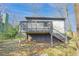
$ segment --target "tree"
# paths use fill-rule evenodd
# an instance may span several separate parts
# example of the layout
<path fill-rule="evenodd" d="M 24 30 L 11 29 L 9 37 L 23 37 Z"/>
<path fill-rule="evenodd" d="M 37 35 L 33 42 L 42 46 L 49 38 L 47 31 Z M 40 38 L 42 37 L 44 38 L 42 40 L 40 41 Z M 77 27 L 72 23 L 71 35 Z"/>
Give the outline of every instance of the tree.
<path fill-rule="evenodd" d="M 79 4 L 75 3 L 77 4 L 74 4 L 75 13 L 76 17 L 76 21 L 77 29 L 77 34 L 79 34 Z"/>
<path fill-rule="evenodd" d="M 18 30 L 17 28 L 12 28 L 14 27 L 10 24 L 8 24 L 8 28 L 7 31 L 5 31 L 1 33 L 0 34 L 1 34 L 0 37 L 2 39 L 10 39 L 15 38 L 16 34 L 17 36 Z"/>

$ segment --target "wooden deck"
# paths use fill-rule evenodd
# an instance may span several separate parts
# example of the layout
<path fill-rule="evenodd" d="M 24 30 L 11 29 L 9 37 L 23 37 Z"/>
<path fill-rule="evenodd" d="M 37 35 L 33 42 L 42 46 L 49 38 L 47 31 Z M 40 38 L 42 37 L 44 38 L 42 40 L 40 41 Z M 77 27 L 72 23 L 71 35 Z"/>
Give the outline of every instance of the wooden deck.
<path fill-rule="evenodd" d="M 53 42 L 54 39 L 55 41 L 57 37 L 57 41 L 59 38 L 60 41 L 65 42 L 66 36 L 60 32 L 60 31 L 53 28 L 53 26 L 52 21 L 24 21 L 20 23 L 20 28 L 21 26 L 20 31 L 23 32 L 24 32 L 28 35 L 32 36 L 33 39 L 41 41 L 46 41 L 49 42 L 47 41 L 52 42 Z M 52 38 L 55 37 L 55 39 Z M 55 32 L 56 32 L 56 33 L 55 34 Z M 50 40 L 51 40 L 52 41 L 50 41 Z"/>

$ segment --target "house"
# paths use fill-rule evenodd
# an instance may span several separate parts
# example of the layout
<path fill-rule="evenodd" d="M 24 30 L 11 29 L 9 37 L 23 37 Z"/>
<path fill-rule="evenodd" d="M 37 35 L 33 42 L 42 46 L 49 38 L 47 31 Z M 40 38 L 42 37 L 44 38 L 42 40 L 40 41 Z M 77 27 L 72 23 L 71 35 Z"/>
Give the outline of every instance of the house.
<path fill-rule="evenodd" d="M 66 29 L 65 18 L 60 18 L 46 17 L 25 17 L 26 19 L 26 21 L 20 21 L 19 31 L 22 33 L 26 33 L 27 38 L 28 40 L 28 36 L 31 36 L 33 40 L 39 41 L 40 43 L 40 41 L 43 42 L 50 42 L 52 44 L 58 41 L 66 42 L 67 40 L 67 36 L 65 34 Z"/>

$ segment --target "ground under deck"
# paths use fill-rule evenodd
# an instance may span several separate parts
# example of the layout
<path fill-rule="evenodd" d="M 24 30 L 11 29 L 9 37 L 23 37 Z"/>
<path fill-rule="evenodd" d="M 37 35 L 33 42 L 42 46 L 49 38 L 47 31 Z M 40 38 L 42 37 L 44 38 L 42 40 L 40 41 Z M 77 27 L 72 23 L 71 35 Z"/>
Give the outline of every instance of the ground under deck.
<path fill-rule="evenodd" d="M 28 32 L 30 33 L 26 33 L 32 37 L 32 41 L 33 40 L 40 42 L 46 42 L 50 43 L 51 41 L 51 35 L 49 33 L 45 32 L 46 33 L 42 32 L 38 33 L 34 33 Z M 61 42 L 59 39 L 54 36 L 52 36 L 53 38 L 53 43 L 60 42 Z"/>

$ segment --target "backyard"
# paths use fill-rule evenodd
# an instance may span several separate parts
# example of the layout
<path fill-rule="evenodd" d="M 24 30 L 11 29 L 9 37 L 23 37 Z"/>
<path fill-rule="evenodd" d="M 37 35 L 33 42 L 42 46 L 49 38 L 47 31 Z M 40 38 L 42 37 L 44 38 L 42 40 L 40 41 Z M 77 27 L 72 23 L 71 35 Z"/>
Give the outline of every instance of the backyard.
<path fill-rule="evenodd" d="M 61 44 L 53 47 L 51 47 L 49 43 L 42 43 L 34 41 L 27 42 L 19 43 L 19 40 L 15 39 L 12 40 L 8 39 L 10 40 L 6 40 L 0 41 L 0 55 L 3 56 L 70 56 L 79 55 L 78 51 L 79 52 L 77 49 L 76 42 L 78 39 L 77 35 L 75 34 L 74 33 L 71 40 L 70 40 L 68 44 L 67 43 L 65 47 L 65 44 Z M 23 41 L 23 40 L 24 39 L 20 40 Z"/>

